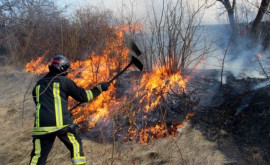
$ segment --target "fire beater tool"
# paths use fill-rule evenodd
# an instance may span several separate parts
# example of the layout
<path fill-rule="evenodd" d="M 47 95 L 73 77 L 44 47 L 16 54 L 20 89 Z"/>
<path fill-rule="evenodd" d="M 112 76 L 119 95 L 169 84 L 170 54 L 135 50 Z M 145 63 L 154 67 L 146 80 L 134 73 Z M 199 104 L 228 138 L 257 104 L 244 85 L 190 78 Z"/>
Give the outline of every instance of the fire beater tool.
<path fill-rule="evenodd" d="M 130 63 L 122 70 L 115 76 L 110 80 L 109 79 L 109 83 L 111 83 L 117 78 L 124 72 L 133 64 L 141 71 L 142 71 L 143 67 L 143 66 L 142 62 L 138 59 L 138 55 L 139 56 L 141 55 L 141 51 L 139 50 L 137 46 L 131 38 L 127 35 L 125 35 L 125 44 L 128 48 L 129 50 L 129 54 L 131 54 L 132 55 Z"/>
<path fill-rule="evenodd" d="M 143 63 L 138 59 L 138 56 L 142 55 L 141 54 L 141 52 L 135 43 L 129 36 L 125 34 L 124 37 L 125 37 L 124 40 L 125 45 L 127 46 L 129 50 L 129 54 L 132 56 L 131 59 L 130 63 L 116 75 L 110 80 L 107 82 L 111 83 L 122 74 L 133 64 L 141 71 L 143 70 Z M 77 104 L 69 110 L 71 111 L 83 103 L 79 103 Z"/>

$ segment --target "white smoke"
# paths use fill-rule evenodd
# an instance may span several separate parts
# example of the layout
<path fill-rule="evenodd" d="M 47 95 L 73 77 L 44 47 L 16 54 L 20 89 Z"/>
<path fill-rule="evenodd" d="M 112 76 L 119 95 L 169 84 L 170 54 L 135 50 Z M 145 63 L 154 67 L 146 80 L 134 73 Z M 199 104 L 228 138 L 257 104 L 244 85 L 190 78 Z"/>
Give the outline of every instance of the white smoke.
<path fill-rule="evenodd" d="M 251 48 L 248 38 L 240 37 L 233 42 L 228 29 L 228 25 L 217 25 L 215 26 L 210 26 L 207 30 L 206 37 L 208 38 L 208 42 L 216 41 L 214 47 L 215 51 L 207 55 L 206 63 L 203 68 L 210 69 L 216 69 L 221 70 L 223 62 L 225 56 L 224 65 L 224 72 L 231 72 L 235 78 L 241 79 L 249 77 L 252 78 L 266 78 L 266 75 L 262 71 L 262 69 L 258 62 L 260 61 L 262 66 L 264 67 L 268 66 L 266 62 L 270 60 L 267 56 L 268 52 L 263 51 L 259 44 L 257 46 L 253 44 Z M 226 75 L 224 73 L 223 82 L 226 82 Z M 258 57 L 258 54 L 263 55 L 260 57 Z M 218 79 L 221 80 L 220 76 Z M 268 68 L 263 68 L 266 69 Z"/>
<path fill-rule="evenodd" d="M 268 80 L 266 80 L 262 82 L 258 84 L 257 84 L 250 89 L 253 90 L 254 90 L 265 87 L 269 85 L 270 85 L 270 81 Z"/>

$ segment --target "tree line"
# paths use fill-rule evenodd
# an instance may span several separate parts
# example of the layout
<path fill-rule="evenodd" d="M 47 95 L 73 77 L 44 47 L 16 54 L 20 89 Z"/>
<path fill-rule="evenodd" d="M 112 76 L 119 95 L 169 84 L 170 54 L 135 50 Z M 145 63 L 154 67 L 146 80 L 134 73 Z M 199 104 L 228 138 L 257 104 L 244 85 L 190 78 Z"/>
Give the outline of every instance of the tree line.
<path fill-rule="evenodd" d="M 69 9 L 69 5 L 61 8 L 56 5 L 56 1 L 50 0 L 0 0 L 0 57 L 2 63 L 24 64 L 34 58 L 41 56 L 44 52 L 49 51 L 49 55 L 45 58 L 50 58 L 55 54 L 63 54 L 71 59 L 83 59 L 93 52 L 99 54 L 106 46 L 106 40 L 114 40 L 114 32 L 113 25 L 125 24 L 132 27 L 132 24 L 140 24 L 144 26 L 139 33 L 135 32 L 133 28 L 129 28 L 129 33 L 139 46 L 143 53 L 148 55 L 142 56 L 146 70 L 151 70 L 157 66 L 165 66 L 168 72 L 172 74 L 180 70 L 183 73 L 188 73 L 191 68 L 195 68 L 201 61 L 205 60 L 206 55 L 212 52 L 211 47 L 213 43 L 206 42 L 200 28 L 204 12 L 212 5 L 219 3 L 223 5 L 225 10 L 228 14 L 228 18 L 231 30 L 227 35 L 241 34 L 247 28 L 254 45 L 259 40 L 265 40 L 265 45 L 269 45 L 268 39 L 265 35 L 267 28 L 260 28 L 265 14 L 269 14 L 268 10 L 269 0 L 262 0 L 257 9 L 257 16 L 245 26 L 240 26 L 239 15 L 235 13 L 244 13 L 249 14 L 248 9 L 245 4 L 241 6 L 237 4 L 237 0 L 228 0 L 200 1 L 194 6 L 189 0 L 160 0 L 158 3 L 153 0 L 149 1 L 145 17 L 137 18 L 134 11 L 136 11 L 135 0 L 123 1 L 119 9 L 120 17 L 116 17 L 112 11 L 93 6 L 89 6 L 72 11 L 71 15 L 67 16 L 66 13 Z"/>
<path fill-rule="evenodd" d="M 22 64 L 29 61 L 34 58 L 41 56 L 44 52 L 49 51 L 49 54 L 47 58 L 51 58 L 54 54 L 63 54 L 71 59 L 80 59 L 94 51 L 95 52 L 100 52 L 103 48 L 107 36 L 111 36 L 112 30 L 108 24 L 108 11 L 101 11 L 94 7 L 91 7 L 80 10 L 76 10 L 72 16 L 68 17 L 63 16 L 68 7 L 67 6 L 60 9 L 56 6 L 55 1 L 49 0 L 1 0 L 0 3 L 0 52 L 2 59 L 9 63 Z"/>

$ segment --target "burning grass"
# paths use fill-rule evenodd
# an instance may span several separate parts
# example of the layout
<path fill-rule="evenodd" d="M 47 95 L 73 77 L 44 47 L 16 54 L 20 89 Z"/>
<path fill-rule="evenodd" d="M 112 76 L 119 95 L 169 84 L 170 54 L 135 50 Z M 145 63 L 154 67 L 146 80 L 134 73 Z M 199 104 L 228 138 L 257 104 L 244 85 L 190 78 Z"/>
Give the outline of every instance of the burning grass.
<path fill-rule="evenodd" d="M 144 73 L 136 73 L 136 71 L 129 71 L 124 78 L 124 74 L 118 81 L 113 83 L 107 92 L 103 93 L 91 103 L 83 105 L 71 111 L 76 121 L 75 122 L 79 124 L 82 131 L 86 133 L 95 131 L 94 127 L 100 130 L 99 136 L 104 136 L 101 129 L 108 129 L 104 132 L 111 132 L 106 134 L 106 140 L 114 138 L 120 139 L 123 141 L 137 141 L 144 144 L 151 140 L 170 136 L 174 136 L 178 133 L 177 129 L 183 126 L 182 121 L 187 120 L 192 114 L 193 107 L 189 105 L 189 109 L 181 112 L 180 117 L 175 121 L 168 120 L 168 116 L 172 111 L 173 107 L 179 107 L 182 99 L 187 97 L 186 92 L 186 85 L 188 78 L 181 77 L 181 72 L 168 73 L 165 67 L 161 66 L 157 66 L 152 72 Z M 108 81 L 108 78 L 112 77 L 128 63 L 130 57 L 128 49 L 124 44 L 124 26 L 115 28 L 115 40 L 108 39 L 106 42 L 106 47 L 101 54 L 97 54 L 93 53 L 89 55 L 87 60 L 81 61 L 77 61 L 71 62 L 72 71 L 67 76 L 74 80 L 78 86 L 88 89 L 103 81 Z M 26 65 L 26 70 L 37 74 L 41 74 L 48 71 L 48 63 L 41 62 L 48 52 L 45 52 L 43 56 L 36 60 L 31 62 Z M 70 99 L 70 108 L 76 104 L 75 100 Z M 187 102 L 183 104 L 191 105 L 193 102 Z M 136 26 L 134 28 L 140 28 Z M 132 75 L 134 73 L 137 75 Z"/>
<path fill-rule="evenodd" d="M 130 86 L 139 85 L 144 73 L 133 71 L 129 71 L 121 77 L 115 85 L 115 99 L 120 101 L 124 93 L 127 97 L 118 105 L 115 111 L 109 110 L 107 118 L 100 118 L 92 129 L 87 130 L 88 122 L 83 122 L 85 130 L 84 135 L 93 140 L 86 140 L 84 137 L 84 148 L 89 163 L 110 164 L 113 160 L 115 164 L 146 164 L 167 162 L 173 164 L 181 164 L 184 162 L 191 164 L 224 164 L 228 163 L 249 164 L 269 164 L 269 120 L 269 84 L 263 80 L 254 78 L 238 79 L 231 77 L 227 77 L 227 82 L 222 89 L 218 88 L 220 83 L 216 78 L 217 76 L 209 71 L 201 77 L 197 77 L 196 83 L 192 78 L 186 84 L 186 90 L 177 95 L 171 90 L 161 99 L 161 103 L 154 109 L 147 112 L 140 108 L 139 99 L 136 92 L 129 93 Z M 23 93 L 13 86 L 19 86 L 24 89 L 27 88 L 31 78 L 29 74 L 17 76 L 9 71 L 2 72 L 3 84 L 1 90 L 4 94 L 8 89 L 9 92 L 2 96 L 1 103 L 1 123 L 3 123 L 2 132 L 7 132 L 1 135 L 1 162 L 8 164 L 26 164 L 29 160 L 29 154 L 32 148 L 31 143 L 31 135 L 33 119 L 34 106 L 30 94 L 26 100 L 25 119 L 24 117 L 25 125 L 21 128 L 21 102 Z M 60 141 L 56 141 L 56 147 L 54 147 L 48 160 L 48 164 L 66 164 L 70 162 L 68 152 Z M 180 129 L 175 126 L 181 125 L 186 116 L 194 106 L 199 103 L 191 97 L 193 89 L 195 93 L 200 93 L 200 101 L 194 117 L 190 118 L 190 124 L 185 124 Z M 241 110 L 236 116 L 237 109 L 246 103 L 250 103 Z M 144 144 L 144 139 L 148 145 L 138 145 L 132 142 L 138 142 Z M 175 136 L 170 133 L 177 131 Z M 18 148 L 18 143 L 24 146 Z M 114 139 L 116 143 L 111 143 Z M 183 161 L 181 158 L 182 153 Z"/>

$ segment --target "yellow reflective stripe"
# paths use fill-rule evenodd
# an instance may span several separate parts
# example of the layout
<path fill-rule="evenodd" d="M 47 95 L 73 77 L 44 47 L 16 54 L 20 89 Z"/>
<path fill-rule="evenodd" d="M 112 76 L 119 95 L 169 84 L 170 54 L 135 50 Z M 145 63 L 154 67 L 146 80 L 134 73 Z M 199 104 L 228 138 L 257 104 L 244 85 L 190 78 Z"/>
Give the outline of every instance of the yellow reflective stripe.
<path fill-rule="evenodd" d="M 35 139 L 34 146 L 35 144 L 35 156 L 33 156 L 31 161 L 30 165 L 36 165 L 38 162 L 38 160 L 41 154 L 41 146 L 40 139 Z"/>
<path fill-rule="evenodd" d="M 34 127 L 34 131 L 49 131 L 54 130 L 61 129 L 69 125 L 63 125 L 65 126 L 57 127 L 53 127 L 55 126 L 49 127 Z"/>
<path fill-rule="evenodd" d="M 65 125 L 61 127 L 34 127 L 33 130 L 32 135 L 41 135 L 51 133 L 59 130 L 64 128 L 68 126 L 69 125 Z"/>
<path fill-rule="evenodd" d="M 69 132 L 68 131 L 67 135 L 69 139 L 73 146 L 73 158 L 80 157 L 80 148 L 79 144 L 75 138 L 74 134 L 73 134 Z"/>
<path fill-rule="evenodd" d="M 36 100 L 37 104 L 36 111 L 36 124 L 35 122 L 37 128 L 38 127 L 40 126 L 40 121 L 39 123 L 40 119 L 39 121 L 40 113 L 40 108 L 41 106 L 39 102 L 40 96 L 40 85 L 38 85 L 37 87 L 36 85 L 35 91 L 36 89 L 35 93 L 36 91 Z"/>
<path fill-rule="evenodd" d="M 91 90 L 86 90 L 87 97 L 88 101 L 92 100 L 93 98 L 93 94 Z"/>
<path fill-rule="evenodd" d="M 57 126 L 63 126 L 62 108 L 61 100 L 60 91 L 60 83 L 54 82 L 53 87 L 54 102 L 55 108 L 56 125 Z"/>
<path fill-rule="evenodd" d="M 75 165 L 81 165 L 86 163 L 86 158 L 83 156 L 79 157 L 77 157 L 72 159 L 72 163 Z"/>
<path fill-rule="evenodd" d="M 36 127 L 40 127 L 40 119 L 39 121 L 40 117 L 40 110 L 41 104 L 39 103 L 37 104 L 36 115 Z"/>
<path fill-rule="evenodd" d="M 40 85 L 36 86 L 36 102 L 39 102 L 40 92 L 39 93 L 40 89 Z"/>

